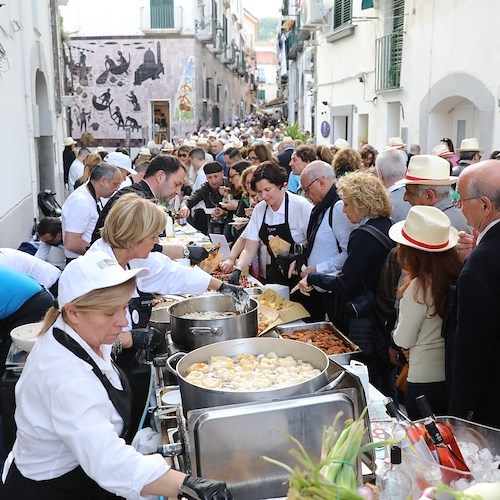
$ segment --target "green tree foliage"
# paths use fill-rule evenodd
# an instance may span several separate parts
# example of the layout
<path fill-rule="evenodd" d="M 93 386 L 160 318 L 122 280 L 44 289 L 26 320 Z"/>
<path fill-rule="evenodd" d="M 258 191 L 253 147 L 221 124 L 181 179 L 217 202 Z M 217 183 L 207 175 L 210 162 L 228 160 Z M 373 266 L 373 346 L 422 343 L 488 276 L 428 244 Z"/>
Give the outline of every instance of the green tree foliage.
<path fill-rule="evenodd" d="M 264 41 L 274 39 L 276 35 L 276 29 L 278 25 L 279 21 L 277 18 L 271 17 L 264 17 L 259 19 L 259 27 L 258 40 Z"/>

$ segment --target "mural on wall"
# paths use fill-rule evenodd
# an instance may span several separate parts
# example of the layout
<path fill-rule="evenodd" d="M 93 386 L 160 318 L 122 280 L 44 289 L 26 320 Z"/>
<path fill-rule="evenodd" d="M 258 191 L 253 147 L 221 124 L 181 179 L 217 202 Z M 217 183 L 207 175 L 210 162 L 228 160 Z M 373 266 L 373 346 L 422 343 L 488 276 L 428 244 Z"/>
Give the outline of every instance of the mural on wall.
<path fill-rule="evenodd" d="M 74 99 L 71 111 L 72 137 L 81 138 L 90 146 L 101 145 L 111 147 L 125 144 L 125 137 L 129 130 L 132 145 L 139 145 L 145 137 L 145 130 L 150 128 L 151 112 L 149 102 L 156 99 L 173 101 L 178 82 L 175 74 L 166 79 L 164 62 L 168 49 L 168 40 L 144 39 L 72 39 L 70 45 L 66 47 L 67 74 L 72 86 Z M 193 88 L 194 78 L 194 68 L 192 62 L 190 72 L 192 80 L 183 74 L 182 78 Z M 191 90 L 185 87 L 185 103 L 194 102 L 194 97 Z M 192 111 L 184 118 L 194 121 L 194 115 Z M 169 128 L 171 118 L 167 116 Z"/>
<path fill-rule="evenodd" d="M 191 55 L 183 71 L 181 79 L 176 94 L 175 99 L 174 120 L 179 122 L 180 126 L 180 134 L 183 135 L 183 123 L 195 121 L 195 84 L 196 80 L 195 67 L 195 57 Z"/>

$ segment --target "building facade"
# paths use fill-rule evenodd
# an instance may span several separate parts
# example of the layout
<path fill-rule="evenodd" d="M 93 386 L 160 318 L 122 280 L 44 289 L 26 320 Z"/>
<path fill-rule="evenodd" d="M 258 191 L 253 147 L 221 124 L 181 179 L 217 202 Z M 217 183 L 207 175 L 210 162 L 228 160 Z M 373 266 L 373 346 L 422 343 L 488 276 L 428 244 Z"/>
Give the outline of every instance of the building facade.
<path fill-rule="evenodd" d="M 246 49 L 247 38 L 243 29 L 244 13 L 239 0 L 139 0 L 135 2 L 124 2 L 117 0 L 77 2 L 70 0 L 63 12 L 64 30 L 71 34 L 66 48 L 67 92 L 74 97 L 70 109 L 70 133 L 76 138 L 87 138 L 95 145 L 115 148 L 116 144 L 138 146 L 152 139 L 156 142 L 193 132 L 204 126 L 216 127 L 230 124 L 250 111 L 249 87 L 251 66 Z M 246 26 L 252 25 L 246 14 Z"/>
<path fill-rule="evenodd" d="M 499 8 L 494 0 L 484 0 L 479 11 L 474 0 L 433 0 L 425 3 L 415 0 L 302 0 L 299 11 L 293 1 L 283 0 L 286 68 L 281 68 L 283 88 L 288 97 L 288 115 L 306 128 L 313 124 L 318 143 L 333 143 L 336 138 L 346 138 L 356 149 L 367 142 L 382 150 L 390 136 L 401 136 L 406 144 L 419 143 L 423 152 L 428 152 L 444 137 L 450 137 L 456 146 L 466 137 L 476 137 L 487 152 L 499 148 L 495 142 L 500 128 L 498 100 L 498 72 L 495 57 L 500 40 L 484 35 L 495 31 L 495 16 L 490 14 Z M 472 12 L 479 29 L 471 27 L 469 21 Z M 306 69 L 311 76 L 308 82 Z"/>
<path fill-rule="evenodd" d="M 58 1 L 37 2 L 28 0 L 19 0 L 15 2 L 6 2 L 0 9 L 0 105 L 3 113 L 0 122 L 0 160 L 6 188 L 0 199 L 0 247 L 17 247 L 21 242 L 29 239 L 34 218 L 39 216 L 36 194 L 48 188 L 62 194 L 62 148 L 64 125 L 59 80 L 59 70 L 61 58 L 59 35 Z"/>

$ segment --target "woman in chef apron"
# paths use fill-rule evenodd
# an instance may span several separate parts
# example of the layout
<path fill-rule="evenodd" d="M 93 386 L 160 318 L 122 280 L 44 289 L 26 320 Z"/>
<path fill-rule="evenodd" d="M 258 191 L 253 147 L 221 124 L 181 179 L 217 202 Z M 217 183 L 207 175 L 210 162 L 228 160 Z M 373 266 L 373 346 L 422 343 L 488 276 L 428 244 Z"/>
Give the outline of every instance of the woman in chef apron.
<path fill-rule="evenodd" d="M 231 282 L 235 282 L 242 270 L 250 265 L 259 248 L 260 241 L 266 246 L 270 256 L 270 262 L 266 268 L 266 279 L 267 283 L 291 284 L 288 275 L 288 268 L 280 266 L 276 258 L 281 253 L 293 253 L 298 245 L 306 245 L 306 231 L 313 206 L 306 198 L 296 195 L 285 190 L 285 185 L 287 178 L 286 171 L 275 163 L 267 160 L 258 166 L 252 178 L 252 188 L 261 200 L 255 207 L 245 231 L 246 244 L 236 263 Z"/>
<path fill-rule="evenodd" d="M 62 273 L 59 283 L 59 309 L 51 308 L 46 315 L 39 339 L 31 353 L 16 387 L 16 410 L 17 438 L 3 469 L 0 497 L 11 500 L 35 499 L 40 500 L 102 500 L 120 497 L 139 499 L 151 495 L 175 497 L 179 494 L 191 498 L 227 499 L 232 498 L 224 483 L 189 476 L 171 469 L 160 454 L 144 456 L 125 443 L 130 419 L 130 398 L 127 379 L 111 359 L 111 346 L 127 323 L 126 306 L 136 285 L 135 278 L 147 271 L 143 268 L 125 270 L 104 253 L 95 251 L 71 262 Z"/>

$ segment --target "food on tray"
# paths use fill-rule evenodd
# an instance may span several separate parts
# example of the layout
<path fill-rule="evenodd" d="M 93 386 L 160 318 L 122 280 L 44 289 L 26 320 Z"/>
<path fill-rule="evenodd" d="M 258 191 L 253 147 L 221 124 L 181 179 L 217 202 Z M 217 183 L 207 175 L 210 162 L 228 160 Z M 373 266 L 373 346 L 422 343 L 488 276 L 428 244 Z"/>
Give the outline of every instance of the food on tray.
<path fill-rule="evenodd" d="M 347 345 L 344 340 L 335 334 L 332 330 L 325 328 L 319 328 L 314 330 L 302 329 L 295 330 L 291 333 L 283 333 L 282 337 L 286 339 L 297 340 L 313 345 L 321 349 L 328 355 L 332 355 L 343 354 L 353 352 L 351 348 Z"/>
<path fill-rule="evenodd" d="M 289 306 L 283 302 L 282 303 L 270 302 L 264 299 L 260 300 L 259 299 L 260 304 L 278 311 L 284 309 Z"/>
<path fill-rule="evenodd" d="M 183 319 L 202 320 L 211 320 L 222 319 L 230 317 L 234 317 L 238 315 L 238 312 L 210 311 L 198 311 L 196 312 L 188 312 L 179 317 Z"/>
<path fill-rule="evenodd" d="M 198 265 L 201 269 L 210 274 L 212 274 L 218 267 L 220 263 L 224 258 L 220 249 L 221 245 L 219 242 L 210 252 L 207 258 L 206 258 Z"/>
<path fill-rule="evenodd" d="M 244 224 L 249 222 L 249 218 L 248 217 L 244 217 L 233 215 L 233 222 L 237 223 L 238 224 Z"/>
<path fill-rule="evenodd" d="M 260 284 L 256 282 L 251 280 L 248 276 L 241 276 L 239 281 L 239 285 L 243 288 L 261 288 Z M 221 280 L 227 282 L 231 276 L 231 273 L 227 274 L 228 273 L 221 273 L 220 269 L 216 269 L 212 274 L 212 276 Z"/>
<path fill-rule="evenodd" d="M 188 368 L 184 378 L 189 382 L 199 387 L 224 391 L 237 391 L 242 392 L 272 390 L 292 386 L 309 380 L 320 374 L 320 370 L 316 369 L 310 364 L 296 359 L 291 356 L 279 357 L 274 351 L 269 353 L 256 355 L 245 353 L 233 357 L 223 356 L 213 356 L 206 362 L 195 363 Z"/>

